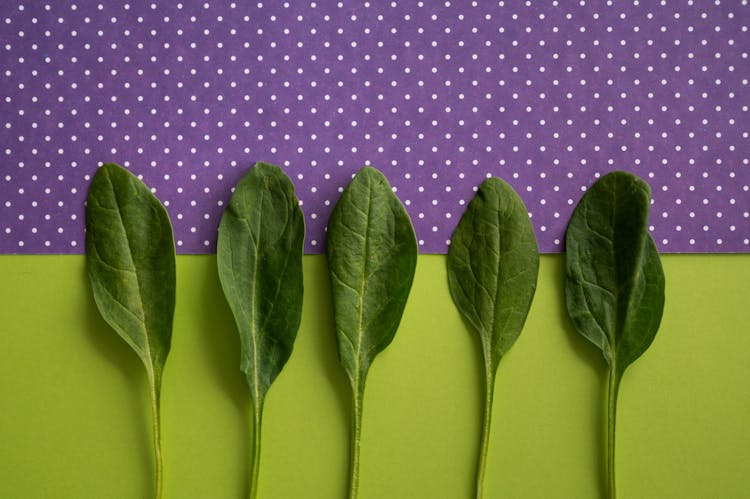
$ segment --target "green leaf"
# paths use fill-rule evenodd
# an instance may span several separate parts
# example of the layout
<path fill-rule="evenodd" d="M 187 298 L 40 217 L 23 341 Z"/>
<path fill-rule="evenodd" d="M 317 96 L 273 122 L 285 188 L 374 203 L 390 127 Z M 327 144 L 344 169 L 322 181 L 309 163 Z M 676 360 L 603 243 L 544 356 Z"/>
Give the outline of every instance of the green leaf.
<path fill-rule="evenodd" d="M 247 379 L 253 403 L 253 446 L 250 497 L 256 497 L 260 457 L 260 431 L 265 394 L 290 357 L 300 323 L 303 297 L 302 253 L 305 230 L 303 216 L 291 182 L 279 167 L 258 162 L 239 182 L 220 222 L 217 249 L 218 272 L 223 290 L 235 318 L 241 341 L 241 368 Z"/>
<path fill-rule="evenodd" d="M 327 255 L 331 285 L 339 358 L 349 378 L 353 393 L 353 401 L 350 498 L 356 497 L 358 489 L 359 465 L 359 444 L 361 431 L 362 403 L 367 372 L 377 354 L 390 344 L 399 325 L 412 283 L 416 266 L 417 250 L 416 238 L 408 215 L 383 175 L 373 167 L 364 167 L 352 180 L 333 209 L 327 228 Z"/>
<path fill-rule="evenodd" d="M 659 327 L 664 303 L 664 276 L 656 247 L 648 231 L 648 217 L 651 193 L 648 185 L 634 175 L 624 172 L 613 172 L 601 178 L 587 191 L 576 208 L 569 223 L 566 236 L 566 301 L 568 312 L 577 330 L 600 349 L 606 361 L 619 376 L 649 347 Z"/>
<path fill-rule="evenodd" d="M 634 175 L 624 172 L 612 172 L 599 179 L 584 195 L 574 211 L 568 226 L 566 237 L 566 301 L 568 313 L 577 331 L 600 349 L 609 367 L 608 465 L 610 498 L 615 498 L 614 467 L 614 442 L 617 395 L 621 378 L 626 368 L 639 357 L 651 345 L 660 324 L 664 303 L 664 276 L 656 246 L 648 232 L 648 218 L 651 194 L 648 184 Z"/>
<path fill-rule="evenodd" d="M 539 264 L 538 249 L 533 229 L 525 205 L 513 188 L 499 178 L 492 177 L 483 182 L 454 231 L 447 258 L 449 288 L 454 302 L 465 321 L 478 336 L 482 348 L 485 378 L 485 397 L 483 429 L 477 468 L 476 495 L 479 499 L 483 494 L 483 483 L 489 439 L 495 375 L 500 361 L 517 339 L 524 325 L 536 288 Z"/>
<path fill-rule="evenodd" d="M 159 407 L 162 373 L 170 347 L 175 301 L 175 252 L 171 225 L 166 210 L 145 185 L 128 171 L 114 164 L 106 164 L 99 168 L 90 185 L 86 208 L 86 262 L 95 301 L 103 318 L 136 352 L 145 366 L 150 386 L 154 431 L 156 497 L 160 497 L 162 472 L 160 441 Z"/>

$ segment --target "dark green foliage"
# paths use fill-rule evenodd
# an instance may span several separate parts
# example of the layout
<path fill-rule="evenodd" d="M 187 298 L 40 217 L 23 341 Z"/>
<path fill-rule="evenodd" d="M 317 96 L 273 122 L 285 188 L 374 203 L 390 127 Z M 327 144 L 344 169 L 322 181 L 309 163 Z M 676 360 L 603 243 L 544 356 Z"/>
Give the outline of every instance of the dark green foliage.
<path fill-rule="evenodd" d="M 363 398 L 367 372 L 376 355 L 390 344 L 398 327 L 411 287 L 416 266 L 417 250 L 416 238 L 408 215 L 383 175 L 373 167 L 364 167 L 354 178 L 343 193 L 332 213 L 328 225 L 327 254 L 332 293 L 339 358 L 349 378 L 353 392 L 353 414 L 350 497 L 356 497 L 358 488 L 359 450 Z"/>
<path fill-rule="evenodd" d="M 256 497 L 260 454 L 260 435 L 263 406 L 266 393 L 290 357 L 301 319 L 303 291 L 302 256 L 305 230 L 303 216 L 291 182 L 279 167 L 258 162 L 239 182 L 220 222 L 217 250 L 217 259 L 220 282 L 237 324 L 241 342 L 241 367 L 249 386 L 253 403 L 253 420 L 254 436 L 250 497 Z"/>
<path fill-rule="evenodd" d="M 495 177 L 488 179 L 481 185 L 453 233 L 447 259 L 448 278 L 451 295 L 464 320 L 478 337 L 482 346 L 485 380 L 484 422 L 477 471 L 476 495 L 479 499 L 483 493 L 483 481 L 488 447 L 495 376 L 500 361 L 517 339 L 524 325 L 536 288 L 539 264 L 539 256 L 534 232 L 524 203 L 510 185 Z"/>
<path fill-rule="evenodd" d="M 166 210 L 146 186 L 128 171 L 114 164 L 104 164 L 97 172 L 92 181 L 88 194 L 86 212 L 86 262 L 95 301 L 103 318 L 135 351 L 141 359 L 146 369 L 150 386 L 154 427 L 154 443 L 156 458 L 156 496 L 161 494 L 161 464 L 159 408 L 162 372 L 170 348 L 175 301 L 175 252 L 171 225 Z"/>
<path fill-rule="evenodd" d="M 648 232 L 648 217 L 651 194 L 649 186 L 642 180 L 631 174 L 619 171 L 610 173 L 601 178 L 587 191 L 575 209 L 568 226 L 566 237 L 566 281 L 565 285 L 567 310 L 578 332 L 600 349 L 609 367 L 608 446 L 609 498 L 615 498 L 614 462 L 616 406 L 619 385 L 626 368 L 645 352 L 652 342 L 659 327 L 664 305 L 664 274 L 655 244 Z"/>

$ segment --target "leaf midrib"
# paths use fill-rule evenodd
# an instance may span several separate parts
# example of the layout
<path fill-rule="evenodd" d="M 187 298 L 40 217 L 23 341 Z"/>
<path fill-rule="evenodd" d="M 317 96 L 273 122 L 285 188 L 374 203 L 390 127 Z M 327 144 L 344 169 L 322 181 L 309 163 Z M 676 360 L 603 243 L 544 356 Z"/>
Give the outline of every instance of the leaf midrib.
<path fill-rule="evenodd" d="M 499 306 L 502 302 L 501 295 L 505 290 L 509 282 L 513 281 L 528 272 L 529 268 L 524 268 L 509 276 L 503 277 L 503 287 L 497 280 L 495 281 L 494 298 L 491 304 L 493 321 L 489 333 L 489 339 L 492 349 L 490 353 L 491 357 L 495 356 L 494 348 L 507 332 L 508 325 L 511 321 L 511 313 L 519 309 L 514 302 L 506 306 Z M 510 225 L 515 218 L 512 213 L 512 207 L 504 206 L 506 212 L 500 209 L 496 210 L 497 220 L 494 226 L 496 230 L 496 239 L 498 243 L 497 249 L 492 248 L 492 254 L 498 277 L 501 272 L 500 266 L 504 256 L 518 251 L 518 248 L 511 244 L 507 248 L 501 247 L 504 240 L 502 236 L 504 223 Z M 506 316 L 501 326 L 499 326 L 499 315 L 506 310 L 510 311 Z M 485 289 L 481 282 L 478 278 L 477 281 L 483 289 Z M 492 358 L 493 362 L 497 362 L 500 360 Z M 523 234 L 522 229 L 517 232 Z M 514 225 L 512 229 L 518 229 Z M 488 290 L 484 291 L 489 294 Z"/>
<path fill-rule="evenodd" d="M 505 214 L 499 205 L 496 213 L 497 219 L 494 227 L 496 231 L 497 249 L 492 255 L 495 259 L 494 264 L 497 273 L 494 282 L 494 299 L 491 304 L 492 308 L 492 329 L 490 332 L 490 347 L 496 344 L 504 331 L 505 325 L 498 329 L 500 307 L 497 306 L 500 301 L 500 295 L 503 289 L 497 278 L 500 274 L 501 258 L 505 248 L 501 248 L 502 242 L 501 234 L 503 221 L 504 218 L 510 219 L 510 217 L 503 217 Z M 494 359 L 494 349 L 491 349 L 489 353 L 491 361 L 499 361 L 499 359 Z M 506 317 L 506 326 L 509 319 L 510 318 Z"/>
<path fill-rule="evenodd" d="M 620 335 L 620 286 L 618 273 L 619 269 L 617 265 L 618 257 L 618 247 L 615 241 L 615 233 L 613 230 L 612 237 L 612 247 L 614 258 L 614 267 L 616 270 L 616 285 L 613 294 L 615 302 L 614 313 L 614 329 L 612 333 L 614 336 L 611 340 L 611 369 L 616 373 L 617 359 L 617 339 Z M 614 228 L 618 219 L 618 190 L 617 186 L 619 182 L 617 176 L 614 177 L 613 202 L 613 223 L 610 224 Z"/>
<path fill-rule="evenodd" d="M 367 197 L 367 210 L 365 214 L 365 226 L 363 242 L 363 262 L 361 276 L 361 283 L 359 295 L 358 320 L 358 331 L 355 360 L 355 384 L 358 393 L 360 384 L 361 358 L 362 341 L 364 333 L 363 323 L 364 317 L 364 298 L 367 282 L 366 278 L 368 273 L 369 253 L 370 220 L 372 208 L 372 196 L 371 185 L 368 184 Z"/>
<path fill-rule="evenodd" d="M 261 244 L 261 231 L 259 229 L 257 232 L 256 246 L 254 254 L 253 269 L 253 281 L 251 290 L 252 296 L 252 311 L 251 330 L 251 335 L 253 346 L 253 376 L 254 384 L 253 388 L 256 405 L 260 403 L 259 377 L 258 368 L 258 350 L 257 335 L 258 331 L 256 322 L 258 317 L 258 301 L 256 291 L 258 283 L 259 251 Z M 261 188 L 260 193 L 259 211 L 257 219 L 259 222 L 262 218 L 264 196 L 265 191 Z"/>
<path fill-rule="evenodd" d="M 620 304 L 622 287 L 629 287 L 628 301 L 631 299 L 634 283 L 640 271 L 644 255 L 643 245 L 638 250 L 634 263 L 635 273 L 627 276 L 624 281 L 620 283 L 619 267 L 617 266 L 619 247 L 615 242 L 615 233 L 613 232 L 610 240 L 613 257 L 613 266 L 616 270 L 615 277 L 615 285 L 612 291 L 597 284 L 591 283 L 584 279 L 579 260 L 579 272 L 585 284 L 591 285 L 610 293 L 613 300 L 613 328 L 607 336 L 610 349 L 610 357 L 609 362 L 611 371 L 619 374 L 618 359 L 618 350 L 619 344 L 618 339 L 620 339 L 624 330 L 623 325 L 620 320 Z M 614 228 L 618 219 L 619 206 L 618 201 L 618 177 L 614 177 L 612 191 L 612 218 L 610 225 Z M 589 205 L 584 204 L 584 220 L 588 229 L 598 235 L 602 235 L 591 227 L 588 221 Z M 590 303 L 588 295 L 584 292 L 584 297 L 590 309 Z M 594 319 L 598 323 L 598 319 L 594 314 L 590 314 Z"/>
<path fill-rule="evenodd" d="M 635 286 L 634 284 L 642 269 L 644 255 L 645 237 L 639 237 L 640 241 L 640 247 L 635 248 L 636 254 L 633 270 L 621 284 L 618 277 L 618 285 L 613 293 L 616 301 L 615 314 L 615 327 L 614 332 L 615 336 L 612 342 L 613 351 L 611 368 L 615 372 L 619 372 L 618 362 L 617 362 L 619 342 L 618 340 L 622 338 L 624 331 L 624 324 L 620 320 L 620 306 L 621 292 L 622 288 L 627 288 L 628 292 L 626 297 L 627 301 L 625 309 L 626 316 L 629 308 Z M 617 186 L 619 179 L 615 176 L 615 188 L 613 192 L 614 215 L 617 219 L 618 202 L 617 195 L 618 191 Z M 614 243 L 614 239 L 615 235 L 613 233 L 613 253 L 618 254 L 618 245 Z"/>

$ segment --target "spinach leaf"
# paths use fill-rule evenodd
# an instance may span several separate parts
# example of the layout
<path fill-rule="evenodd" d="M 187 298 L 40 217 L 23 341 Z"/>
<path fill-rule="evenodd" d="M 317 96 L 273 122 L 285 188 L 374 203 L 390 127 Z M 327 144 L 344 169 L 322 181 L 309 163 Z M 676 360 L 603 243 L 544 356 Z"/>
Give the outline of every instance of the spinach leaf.
<path fill-rule="evenodd" d="M 518 337 L 524 325 L 536 288 L 539 263 L 538 249 L 533 229 L 525 205 L 513 188 L 499 178 L 492 177 L 482 183 L 454 231 L 447 257 L 448 279 L 451 297 L 468 326 L 478 335 L 481 345 L 484 364 L 485 394 L 483 424 L 476 478 L 476 497 L 481 499 L 489 442 L 495 376 L 500 360 L 506 354 Z"/>
<path fill-rule="evenodd" d="M 261 426 L 265 395 L 291 355 L 301 318 L 303 290 L 302 255 L 305 229 L 303 217 L 292 183 L 279 167 L 258 162 L 239 182 L 220 222 L 217 249 L 217 260 L 220 282 L 235 319 L 241 340 L 241 368 L 249 385 L 253 407 L 253 440 L 251 466 L 250 498 L 257 497 L 260 456 Z"/>
<path fill-rule="evenodd" d="M 131 173 L 115 164 L 105 164 L 97 171 L 90 185 L 86 208 L 86 262 L 95 302 L 103 318 L 135 351 L 145 365 L 150 389 L 155 460 L 155 495 L 159 499 L 162 489 L 162 461 L 160 439 L 160 394 L 163 369 L 170 348 L 175 301 L 175 252 L 171 225 L 166 210 L 146 186 Z"/>
<path fill-rule="evenodd" d="M 651 194 L 648 184 L 632 174 L 617 171 L 603 176 L 585 194 L 575 209 L 567 229 L 566 240 L 566 302 L 568 313 L 577 331 L 600 349 L 609 367 L 608 424 L 608 483 L 609 497 L 615 499 L 615 426 L 618 389 L 625 369 L 651 345 L 659 326 L 664 306 L 664 274 L 655 244 L 648 232 L 648 217 Z"/>
<path fill-rule="evenodd" d="M 331 285 L 339 358 L 349 378 L 353 394 L 352 407 L 350 498 L 356 498 L 358 491 L 360 442 L 362 419 L 362 406 L 367 372 L 376 355 L 390 344 L 399 325 L 413 280 L 417 256 L 417 246 L 414 232 L 408 215 L 381 172 L 371 167 L 364 167 L 352 180 L 333 209 L 327 228 L 327 256 Z"/>

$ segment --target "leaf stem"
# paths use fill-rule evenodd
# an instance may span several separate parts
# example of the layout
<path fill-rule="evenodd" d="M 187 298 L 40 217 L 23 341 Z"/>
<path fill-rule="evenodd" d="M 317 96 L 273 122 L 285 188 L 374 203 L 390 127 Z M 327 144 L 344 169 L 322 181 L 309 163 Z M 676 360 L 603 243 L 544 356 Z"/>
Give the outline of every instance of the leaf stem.
<path fill-rule="evenodd" d="M 356 499 L 358 495 L 359 478 L 360 443 L 361 437 L 363 389 L 356 388 L 354 391 L 353 397 L 352 412 L 351 445 L 350 454 L 350 471 L 349 494 L 349 499 Z"/>
<path fill-rule="evenodd" d="M 153 432 L 153 438 L 155 465 L 155 498 L 160 499 L 162 495 L 163 469 L 161 446 L 160 417 L 160 389 L 157 385 L 158 382 L 151 380 L 150 389 Z"/>
<path fill-rule="evenodd" d="M 263 401 L 257 401 L 253 400 L 252 406 L 252 425 L 253 433 L 252 437 L 253 441 L 251 449 L 251 468 L 249 492 L 249 498 L 253 499 L 257 498 L 258 488 L 260 461 L 261 435 L 261 427 L 263 408 Z"/>
<path fill-rule="evenodd" d="M 618 376 L 615 365 L 610 368 L 609 376 L 608 403 L 608 417 L 607 466 L 608 488 L 609 499 L 616 499 L 615 470 L 615 439 L 617 402 L 620 380 L 620 376 Z"/>
<path fill-rule="evenodd" d="M 476 482 L 476 499 L 482 499 L 483 495 L 484 480 L 490 437 L 490 431 L 492 415 L 493 398 L 494 388 L 494 373 L 490 364 L 488 363 L 489 359 L 485 359 L 485 396 L 483 414 L 483 420 L 481 441 L 477 465 Z"/>

